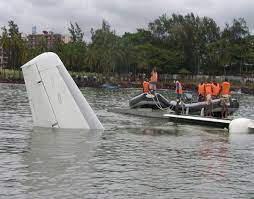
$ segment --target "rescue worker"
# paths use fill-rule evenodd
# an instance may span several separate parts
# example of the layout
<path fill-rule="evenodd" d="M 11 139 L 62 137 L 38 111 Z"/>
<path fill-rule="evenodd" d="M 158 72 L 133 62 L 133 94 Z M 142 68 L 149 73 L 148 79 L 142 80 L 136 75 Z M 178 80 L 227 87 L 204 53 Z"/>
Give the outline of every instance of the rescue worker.
<path fill-rule="evenodd" d="M 220 91 L 220 87 L 219 83 L 215 82 L 214 82 L 212 86 L 213 86 L 212 95 L 215 99 L 216 98 L 219 96 Z"/>
<path fill-rule="evenodd" d="M 212 84 L 213 83 L 209 82 L 205 84 L 205 91 L 206 105 L 207 105 L 206 108 L 206 116 L 211 117 L 212 115 Z"/>
<path fill-rule="evenodd" d="M 230 93 L 230 86 L 231 86 L 227 78 L 224 79 L 226 80 L 222 83 L 221 88 L 220 95 L 221 93 L 221 104 L 223 108 L 222 107 L 222 112 L 221 114 L 222 118 L 227 118 L 228 114 L 228 108 L 230 105 L 230 99 L 229 101 Z"/>
<path fill-rule="evenodd" d="M 179 101 L 182 97 L 183 92 L 182 85 L 178 80 L 176 82 L 175 80 L 176 91 L 177 99 L 179 99 Z"/>
<path fill-rule="evenodd" d="M 182 84 L 177 80 L 176 82 L 175 80 L 176 93 L 177 101 L 175 110 L 176 114 L 180 114 L 179 113 L 180 102 L 182 97 L 183 91 Z"/>
<path fill-rule="evenodd" d="M 198 101 L 200 102 L 205 100 L 205 85 L 203 81 L 200 83 L 199 82 L 198 89 Z"/>
<path fill-rule="evenodd" d="M 156 76 L 158 76 L 157 73 L 156 68 L 153 68 L 152 73 L 151 71 L 151 76 L 149 86 L 150 84 L 150 91 L 151 89 L 154 93 L 156 90 L 156 86 L 158 77 Z"/>
<path fill-rule="evenodd" d="M 149 87 L 149 83 L 147 78 L 146 77 L 143 83 L 143 93 L 148 93 L 150 91 Z"/>

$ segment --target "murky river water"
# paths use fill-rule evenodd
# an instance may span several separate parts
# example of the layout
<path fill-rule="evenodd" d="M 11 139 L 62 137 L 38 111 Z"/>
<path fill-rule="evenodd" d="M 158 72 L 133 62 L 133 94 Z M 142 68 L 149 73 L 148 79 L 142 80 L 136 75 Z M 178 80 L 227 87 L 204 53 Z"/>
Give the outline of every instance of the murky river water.
<path fill-rule="evenodd" d="M 243 135 L 232 135 L 223 130 L 202 127 L 183 125 L 174 125 L 161 120 L 134 117 L 107 112 L 107 108 L 118 107 L 127 107 L 127 102 L 129 98 L 140 92 L 135 89 L 126 89 L 122 91 L 112 92 L 99 89 L 86 88 L 81 90 L 98 115 L 106 130 L 102 132 L 77 131 L 69 132 L 52 132 L 39 129 L 32 131 L 32 119 L 24 85 L 0 84 L 0 198 L 120 198 L 254 198 L 254 135 L 249 134 Z M 239 96 L 241 107 L 235 116 L 244 116 L 254 119 L 254 96 L 243 95 Z"/>

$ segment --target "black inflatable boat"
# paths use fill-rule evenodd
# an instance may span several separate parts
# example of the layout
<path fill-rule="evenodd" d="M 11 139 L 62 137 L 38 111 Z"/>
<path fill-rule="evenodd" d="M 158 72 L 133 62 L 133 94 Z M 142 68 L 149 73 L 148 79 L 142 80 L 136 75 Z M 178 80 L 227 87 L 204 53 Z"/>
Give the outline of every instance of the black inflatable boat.
<path fill-rule="evenodd" d="M 148 93 L 143 93 L 135 97 L 130 100 L 129 101 L 129 106 L 132 108 L 147 108 L 158 109 L 162 109 L 166 108 L 170 106 L 170 103 L 165 97 L 158 93 L 154 94 L 155 95 Z"/>
<path fill-rule="evenodd" d="M 158 93 L 154 95 L 149 93 L 147 94 L 143 93 L 129 100 L 129 106 L 132 108 L 144 108 L 161 109 L 165 109 L 167 108 L 173 110 L 171 111 L 176 111 L 176 105 L 177 105 L 176 101 L 172 101 L 170 102 L 162 95 Z M 179 104 L 178 111 L 184 114 L 188 114 L 199 115 L 201 114 L 202 109 L 206 110 L 207 107 L 206 102 L 193 102 L 187 101 L 189 102 L 182 102 Z M 221 115 L 222 108 L 220 99 L 216 99 L 212 100 L 212 112 L 214 117 L 220 117 Z M 239 103 L 236 99 L 232 98 L 230 98 L 230 105 L 228 109 L 230 115 L 234 113 L 239 107 Z"/>
<path fill-rule="evenodd" d="M 200 115 L 203 108 L 205 112 L 207 107 L 207 106 L 206 102 L 198 102 L 186 104 L 182 102 L 179 104 L 178 111 L 184 113 L 182 114 L 187 114 Z M 221 100 L 219 99 L 215 99 L 213 100 L 212 101 L 212 115 L 215 117 L 221 117 L 221 113 L 222 109 Z M 229 115 L 232 115 L 239 107 L 239 103 L 236 99 L 232 98 L 230 98 L 230 106 L 228 107 L 228 111 Z M 176 101 L 172 101 L 171 100 L 170 105 L 171 110 L 175 111 L 176 109 Z"/>

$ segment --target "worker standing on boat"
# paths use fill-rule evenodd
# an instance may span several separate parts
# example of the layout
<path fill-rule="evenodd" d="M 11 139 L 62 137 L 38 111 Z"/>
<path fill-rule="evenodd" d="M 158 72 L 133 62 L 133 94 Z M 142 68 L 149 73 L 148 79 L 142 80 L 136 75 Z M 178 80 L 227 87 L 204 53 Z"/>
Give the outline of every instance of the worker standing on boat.
<path fill-rule="evenodd" d="M 215 82 L 213 82 L 212 88 L 213 86 L 212 93 L 212 97 L 214 98 L 218 98 L 219 96 L 220 91 L 220 87 L 219 83 Z"/>
<path fill-rule="evenodd" d="M 150 91 L 151 89 L 154 93 L 156 91 L 157 77 L 158 79 L 157 74 L 156 68 L 153 68 L 152 72 L 151 73 L 151 77 L 149 85 L 150 85 Z"/>
<path fill-rule="evenodd" d="M 178 80 L 175 82 L 176 90 L 177 99 L 179 99 L 179 101 L 182 97 L 183 92 L 182 85 Z"/>
<path fill-rule="evenodd" d="M 143 93 L 148 93 L 150 91 L 149 87 L 149 83 L 147 78 L 146 77 L 143 83 Z"/>
<path fill-rule="evenodd" d="M 203 81 L 200 83 L 199 82 L 198 89 L 198 101 L 200 102 L 205 100 L 205 85 Z"/>
<path fill-rule="evenodd" d="M 230 105 L 230 99 L 229 101 L 230 93 L 230 88 L 231 86 L 227 78 L 224 79 L 226 80 L 222 83 L 221 88 L 220 95 L 221 93 L 221 104 L 223 108 L 222 107 L 222 112 L 221 114 L 222 118 L 227 118 L 228 114 L 228 108 Z"/>
<path fill-rule="evenodd" d="M 183 92 L 183 90 L 181 82 L 180 83 L 177 79 L 177 81 L 175 81 L 176 93 L 177 100 L 176 101 L 176 106 L 175 110 L 176 114 L 180 114 L 179 113 L 180 104 Z"/>
<path fill-rule="evenodd" d="M 209 82 L 205 84 L 205 89 L 206 105 L 207 105 L 206 112 L 206 116 L 212 117 L 210 116 L 212 116 L 212 84 L 213 83 Z"/>

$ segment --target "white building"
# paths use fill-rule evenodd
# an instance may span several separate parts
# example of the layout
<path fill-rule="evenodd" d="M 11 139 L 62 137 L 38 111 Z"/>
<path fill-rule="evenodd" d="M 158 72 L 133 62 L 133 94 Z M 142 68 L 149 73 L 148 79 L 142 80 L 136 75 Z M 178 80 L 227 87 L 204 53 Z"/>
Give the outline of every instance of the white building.
<path fill-rule="evenodd" d="M 69 35 L 65 34 L 66 35 L 62 35 L 62 41 L 66 44 L 70 42 L 71 42 L 71 37 Z"/>

